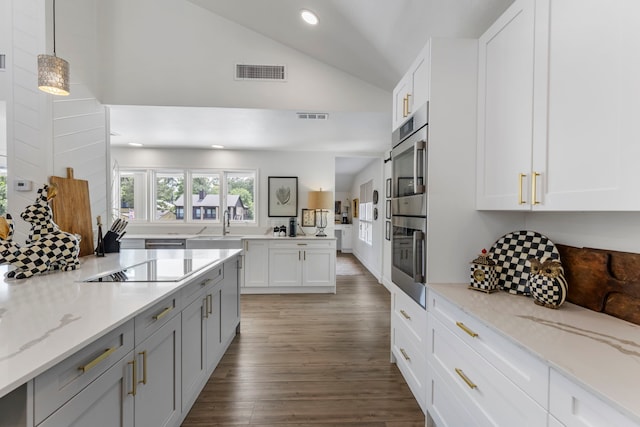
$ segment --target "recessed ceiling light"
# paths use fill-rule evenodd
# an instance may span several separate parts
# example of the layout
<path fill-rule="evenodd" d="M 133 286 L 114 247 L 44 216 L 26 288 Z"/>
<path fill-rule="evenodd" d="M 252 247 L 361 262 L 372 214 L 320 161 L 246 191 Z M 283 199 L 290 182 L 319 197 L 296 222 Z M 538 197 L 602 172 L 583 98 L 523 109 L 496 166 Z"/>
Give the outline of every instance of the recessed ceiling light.
<path fill-rule="evenodd" d="M 215 145 L 211 145 L 212 148 L 217 149 L 222 149 L 225 147 L 222 145 L 217 145 L 213 144 Z"/>
<path fill-rule="evenodd" d="M 131 142 L 127 143 L 131 146 L 137 147 L 141 147 L 144 145 L 140 143 Z"/>
<path fill-rule="evenodd" d="M 301 12 L 301 16 L 303 20 L 307 23 L 311 25 L 317 25 L 319 21 L 318 18 L 315 13 L 312 12 L 308 10 L 302 10 Z"/>

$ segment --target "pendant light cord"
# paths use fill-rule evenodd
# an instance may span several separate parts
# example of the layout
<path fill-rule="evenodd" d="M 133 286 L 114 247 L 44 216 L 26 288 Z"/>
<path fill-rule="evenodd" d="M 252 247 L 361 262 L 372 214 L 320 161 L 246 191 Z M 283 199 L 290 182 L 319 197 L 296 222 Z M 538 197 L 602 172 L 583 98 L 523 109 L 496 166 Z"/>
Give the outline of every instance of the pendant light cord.
<path fill-rule="evenodd" d="M 53 0 L 53 56 L 56 56 L 56 8 L 55 6 L 56 2 L 57 1 Z"/>

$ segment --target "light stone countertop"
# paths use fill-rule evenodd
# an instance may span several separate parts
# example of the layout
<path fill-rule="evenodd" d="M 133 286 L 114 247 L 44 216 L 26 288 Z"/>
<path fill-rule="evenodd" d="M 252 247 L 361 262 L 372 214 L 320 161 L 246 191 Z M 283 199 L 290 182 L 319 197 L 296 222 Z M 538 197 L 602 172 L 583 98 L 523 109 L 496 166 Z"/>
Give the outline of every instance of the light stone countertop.
<path fill-rule="evenodd" d="M 316 237 L 315 234 L 308 233 L 304 235 L 299 234 L 295 237 L 291 237 L 287 236 L 283 237 L 275 237 L 271 234 L 253 235 L 227 235 L 223 238 L 221 235 L 195 234 L 159 234 L 155 233 L 145 234 L 141 233 L 139 234 L 127 234 L 122 238 L 123 240 L 136 239 L 204 239 L 208 238 L 217 239 L 229 239 L 252 240 L 270 239 L 277 240 L 284 240 L 288 239 L 297 240 L 303 239 L 322 240 L 336 240 L 336 237 L 332 235 L 327 235 L 327 237 Z"/>
<path fill-rule="evenodd" d="M 110 253 L 100 258 L 91 255 L 80 259 L 81 265 L 78 270 L 68 272 L 56 271 L 22 280 L 8 279 L 0 280 L 0 398 L 8 393 L 143 311 L 192 280 L 204 274 L 211 268 L 240 253 L 239 249 L 221 250 L 123 250 L 119 253 Z M 210 259 L 214 262 L 208 267 L 194 273 L 184 280 L 177 282 L 158 282 L 84 283 L 83 279 L 108 271 L 115 271 L 151 259 L 180 259 L 185 257 Z M 4 275 L 10 268 L 3 264 L 0 268 L 0 274 Z"/>
<path fill-rule="evenodd" d="M 569 303 L 565 304 L 556 310 L 535 305 L 532 298 L 500 292 L 489 294 L 468 289 L 466 284 L 430 284 L 428 292 L 435 292 L 450 301 L 481 322 L 557 370 L 593 394 L 636 421 L 640 424 L 640 326 Z"/>

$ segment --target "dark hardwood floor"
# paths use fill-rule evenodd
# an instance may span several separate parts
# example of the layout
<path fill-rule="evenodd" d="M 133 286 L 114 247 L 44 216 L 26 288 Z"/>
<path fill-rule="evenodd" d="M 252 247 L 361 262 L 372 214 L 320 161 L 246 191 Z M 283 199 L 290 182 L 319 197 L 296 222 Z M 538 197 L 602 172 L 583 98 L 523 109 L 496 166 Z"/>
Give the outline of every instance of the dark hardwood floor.
<path fill-rule="evenodd" d="M 184 422 L 182 427 L 244 425 L 268 427 L 322 427 L 337 426 L 360 427 L 424 427 L 424 416 L 396 366 L 390 363 L 390 294 L 352 255 L 338 253 L 337 294 L 241 295 L 241 334 L 237 336 L 213 374 Z"/>

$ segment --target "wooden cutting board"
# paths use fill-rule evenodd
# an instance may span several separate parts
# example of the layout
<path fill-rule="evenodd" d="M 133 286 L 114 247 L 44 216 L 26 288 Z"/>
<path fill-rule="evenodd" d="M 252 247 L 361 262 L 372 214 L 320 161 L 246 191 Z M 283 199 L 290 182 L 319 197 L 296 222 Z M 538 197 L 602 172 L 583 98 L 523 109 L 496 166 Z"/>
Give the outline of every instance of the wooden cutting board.
<path fill-rule="evenodd" d="M 94 253 L 94 246 L 91 210 L 88 181 L 73 178 L 73 168 L 67 168 L 67 177 L 50 176 L 50 183 L 58 186 L 57 196 L 52 199 L 52 209 L 54 222 L 64 231 L 80 235 L 81 237 L 79 257 L 86 256 Z"/>

